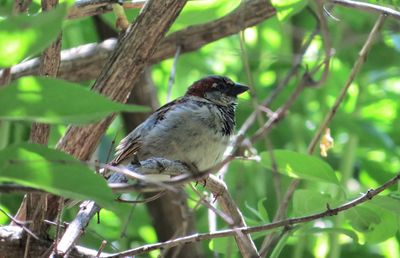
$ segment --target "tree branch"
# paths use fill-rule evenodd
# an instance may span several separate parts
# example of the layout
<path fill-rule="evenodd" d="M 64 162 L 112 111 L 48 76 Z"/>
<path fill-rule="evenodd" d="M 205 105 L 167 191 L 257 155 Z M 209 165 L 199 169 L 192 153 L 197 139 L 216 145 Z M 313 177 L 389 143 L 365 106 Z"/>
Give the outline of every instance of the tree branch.
<path fill-rule="evenodd" d="M 392 17 L 396 19 L 400 19 L 400 12 L 397 11 L 391 8 L 373 4 L 362 2 L 350 0 L 330 0 L 329 2 L 347 7 L 349 7 L 369 12 L 373 12 L 378 13 L 385 14 Z"/>
<path fill-rule="evenodd" d="M 233 236 L 239 232 L 246 234 L 269 230 L 281 227 L 290 227 L 294 225 L 313 221 L 322 218 L 336 215 L 341 212 L 348 210 L 370 200 L 375 196 L 379 194 L 383 191 L 396 184 L 400 179 L 400 171 L 396 176 L 375 189 L 371 189 L 361 196 L 336 208 L 329 208 L 325 211 L 307 216 L 292 218 L 258 226 L 250 227 L 244 227 L 217 231 L 212 233 L 196 234 L 164 242 L 154 244 L 146 245 L 133 249 L 110 255 L 104 257 L 110 258 L 141 254 L 162 248 L 170 247 L 197 241 L 200 241 L 230 236 Z"/>
<path fill-rule="evenodd" d="M 185 29 L 172 33 L 161 41 L 154 55 L 149 60 L 149 64 L 154 64 L 166 59 L 174 56 L 178 47 L 181 46 L 181 54 L 187 53 L 199 49 L 207 44 L 236 33 L 248 27 L 254 26 L 271 17 L 275 14 L 275 10 L 269 3 L 264 0 L 254 0 L 246 2 L 246 6 L 242 5 L 229 14 L 219 19 L 207 23 L 191 26 Z M 98 44 L 93 43 L 62 51 L 61 54 L 61 63 L 58 76 L 70 81 L 80 81 L 93 79 L 97 78 L 109 55 L 116 46 L 116 39 L 111 39 Z M 39 61 L 38 59 L 33 59 L 17 65 L 12 68 L 12 80 L 28 75 L 37 74 Z M 244 17 L 244 23 L 237 23 L 239 17 Z"/>

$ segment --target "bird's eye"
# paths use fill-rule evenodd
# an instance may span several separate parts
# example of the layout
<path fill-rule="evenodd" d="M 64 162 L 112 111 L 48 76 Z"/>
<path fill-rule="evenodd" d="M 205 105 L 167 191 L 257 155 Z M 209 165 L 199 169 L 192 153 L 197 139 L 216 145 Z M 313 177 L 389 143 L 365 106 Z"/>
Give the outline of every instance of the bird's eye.
<path fill-rule="evenodd" d="M 217 83 L 213 83 L 211 87 L 214 89 L 215 89 L 219 86 L 218 85 Z"/>

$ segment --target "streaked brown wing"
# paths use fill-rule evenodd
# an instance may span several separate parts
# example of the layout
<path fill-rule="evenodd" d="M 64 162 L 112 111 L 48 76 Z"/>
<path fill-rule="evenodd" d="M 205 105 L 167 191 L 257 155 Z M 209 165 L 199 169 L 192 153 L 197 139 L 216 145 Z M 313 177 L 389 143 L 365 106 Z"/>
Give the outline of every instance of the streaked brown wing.
<path fill-rule="evenodd" d="M 117 165 L 128 158 L 133 156 L 140 149 L 141 145 L 140 136 L 136 136 L 138 137 L 132 139 L 128 136 L 121 141 L 117 148 L 116 156 L 115 157 L 111 162 L 112 165 Z"/>

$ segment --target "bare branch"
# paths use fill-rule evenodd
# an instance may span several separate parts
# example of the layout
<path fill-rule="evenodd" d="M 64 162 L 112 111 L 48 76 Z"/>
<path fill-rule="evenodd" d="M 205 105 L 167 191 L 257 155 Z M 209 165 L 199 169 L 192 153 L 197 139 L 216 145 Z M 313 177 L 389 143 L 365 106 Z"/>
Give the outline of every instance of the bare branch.
<path fill-rule="evenodd" d="M 359 197 L 336 208 L 330 208 L 325 211 L 307 216 L 292 218 L 254 227 L 244 227 L 217 231 L 212 233 L 196 234 L 164 242 L 146 245 L 133 249 L 110 255 L 104 257 L 110 258 L 132 255 L 137 255 L 162 248 L 175 246 L 192 242 L 224 237 L 233 236 L 239 232 L 246 234 L 269 230 L 281 227 L 290 227 L 297 224 L 301 224 L 319 219 L 336 215 L 341 212 L 345 211 L 368 201 L 385 190 L 394 185 L 400 180 L 400 172 L 396 176 L 375 189 L 371 189 Z"/>
<path fill-rule="evenodd" d="M 392 17 L 396 19 L 400 19 L 400 12 L 397 11 L 391 8 L 364 2 L 349 0 L 330 0 L 329 2 L 340 5 L 357 9 L 369 12 L 373 12 L 378 13 L 385 14 Z"/>

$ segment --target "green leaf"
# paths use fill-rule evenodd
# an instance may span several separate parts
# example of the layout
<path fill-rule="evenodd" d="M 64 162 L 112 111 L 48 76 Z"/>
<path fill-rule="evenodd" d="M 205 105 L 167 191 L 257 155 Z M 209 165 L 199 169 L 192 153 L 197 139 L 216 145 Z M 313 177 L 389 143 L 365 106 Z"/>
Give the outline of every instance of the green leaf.
<path fill-rule="evenodd" d="M 286 150 L 273 150 L 274 159 L 277 164 L 278 172 L 283 173 L 289 176 L 305 179 L 325 182 L 329 183 L 340 184 L 333 170 L 329 164 L 318 158 L 313 156 L 308 155 Z M 272 169 L 272 162 L 269 153 L 264 152 L 260 154 L 261 158 L 261 164 L 267 168 Z"/>
<path fill-rule="evenodd" d="M 259 214 L 262 219 L 263 222 L 265 223 L 269 223 L 270 221 L 270 220 L 267 209 L 265 208 L 264 203 L 267 199 L 266 197 L 261 199 L 260 199 L 257 204 Z"/>
<path fill-rule="evenodd" d="M 300 12 L 301 10 L 307 6 L 308 2 L 308 0 L 271 0 L 272 5 L 274 6 L 277 12 L 277 17 L 279 21 L 283 21 L 289 18 L 295 14 Z"/>
<path fill-rule="evenodd" d="M 375 196 L 372 200 L 371 198 L 370 203 L 376 205 L 389 211 L 391 211 L 395 213 L 400 214 L 400 201 L 395 194 L 397 193 L 392 193 L 388 196 Z"/>
<path fill-rule="evenodd" d="M 209 244 L 209 248 L 213 251 L 222 254 L 231 254 L 231 255 L 236 253 L 239 251 L 233 237 L 226 237 L 222 238 L 216 238 L 211 240 Z"/>
<path fill-rule="evenodd" d="M 281 256 L 280 255 L 283 249 L 286 245 L 289 238 L 290 234 L 286 233 L 279 239 L 279 241 L 274 248 L 270 256 L 268 257 L 272 258 L 276 258 Z"/>
<path fill-rule="evenodd" d="M 361 206 L 354 207 L 345 212 L 345 215 L 354 229 L 364 234 L 367 242 L 372 243 L 378 243 L 384 241 L 389 238 L 395 235 L 398 230 L 397 214 L 389 211 L 371 203 L 365 203 Z"/>
<path fill-rule="evenodd" d="M 254 215 L 260 220 L 258 221 L 263 221 L 263 217 L 261 215 L 258 210 L 250 206 L 252 205 L 248 204 L 247 200 L 245 203 L 246 208 Z"/>
<path fill-rule="evenodd" d="M 63 4 L 50 11 L 40 13 L 36 15 L 30 15 L 24 14 L 16 16 L 11 16 L 0 22 L 0 67 L 8 67 L 18 63 L 24 59 L 39 53 L 51 44 L 57 37 L 61 31 L 62 22 L 66 14 L 67 9 L 65 5 Z"/>
<path fill-rule="evenodd" d="M 293 205 L 294 213 L 298 216 L 302 216 L 324 211 L 327 209 L 327 203 L 332 208 L 337 206 L 339 200 L 335 200 L 328 194 L 322 193 L 314 190 L 300 189 L 296 190 L 293 196 Z"/>
<path fill-rule="evenodd" d="M 308 233 L 316 234 L 321 233 L 337 233 L 345 235 L 351 238 L 352 238 L 355 243 L 358 243 L 359 241 L 357 234 L 353 231 L 348 229 L 342 228 L 324 228 L 314 227 L 312 228 L 306 229 L 305 231 L 306 235 Z"/>
<path fill-rule="evenodd" d="M 29 76 L 19 79 L 8 86 L 0 89 L 0 119 L 13 120 L 23 120 L 47 123 L 58 123 L 70 124 L 68 123 L 80 124 L 86 122 L 93 122 L 102 118 L 108 115 L 112 112 L 125 111 L 133 111 L 137 112 L 149 110 L 143 106 L 130 105 L 126 105 L 112 101 L 96 93 L 76 84 L 57 79 L 51 78 Z"/>
<path fill-rule="evenodd" d="M 114 209 L 114 195 L 104 179 L 99 175 L 96 174 L 85 165 L 71 156 L 64 153 L 41 145 L 24 143 L 19 145 L 13 145 L 6 148 L 0 152 L 0 182 L 10 182 L 43 190 L 53 194 L 62 196 L 68 198 L 80 200 L 94 200 L 100 205 L 107 208 Z"/>

